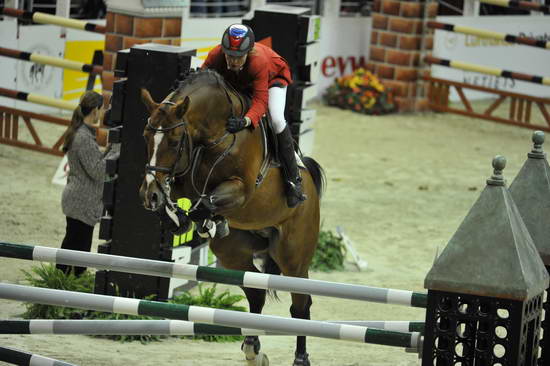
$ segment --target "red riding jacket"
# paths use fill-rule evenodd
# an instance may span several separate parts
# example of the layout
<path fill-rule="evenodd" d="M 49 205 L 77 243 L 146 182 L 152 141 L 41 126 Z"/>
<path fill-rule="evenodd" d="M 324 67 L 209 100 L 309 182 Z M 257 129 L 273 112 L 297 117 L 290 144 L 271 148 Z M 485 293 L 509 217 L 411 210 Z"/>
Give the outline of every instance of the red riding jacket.
<path fill-rule="evenodd" d="M 254 127 L 258 126 L 261 116 L 267 113 L 268 109 L 268 88 L 275 85 L 286 86 L 292 82 L 290 70 L 286 60 L 270 48 L 256 42 L 254 48 L 249 54 L 241 72 L 236 73 L 228 69 L 226 60 L 220 44 L 211 50 L 201 68 L 209 68 L 214 70 L 224 77 L 224 79 L 241 92 L 252 96 L 252 100 L 251 106 L 246 114 L 251 120 Z"/>

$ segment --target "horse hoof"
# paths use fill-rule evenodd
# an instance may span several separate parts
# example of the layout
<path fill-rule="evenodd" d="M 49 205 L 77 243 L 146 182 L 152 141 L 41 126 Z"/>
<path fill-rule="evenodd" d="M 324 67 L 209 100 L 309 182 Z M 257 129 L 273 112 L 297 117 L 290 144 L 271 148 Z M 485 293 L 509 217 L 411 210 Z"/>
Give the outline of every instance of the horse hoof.
<path fill-rule="evenodd" d="M 295 359 L 293 365 L 294 366 L 310 366 L 309 356 L 308 353 L 298 355 L 298 354 L 295 355 Z"/>
<path fill-rule="evenodd" d="M 263 353 L 261 352 L 257 354 L 255 358 L 251 360 L 247 359 L 247 366 L 269 366 L 269 362 L 268 357 Z"/>

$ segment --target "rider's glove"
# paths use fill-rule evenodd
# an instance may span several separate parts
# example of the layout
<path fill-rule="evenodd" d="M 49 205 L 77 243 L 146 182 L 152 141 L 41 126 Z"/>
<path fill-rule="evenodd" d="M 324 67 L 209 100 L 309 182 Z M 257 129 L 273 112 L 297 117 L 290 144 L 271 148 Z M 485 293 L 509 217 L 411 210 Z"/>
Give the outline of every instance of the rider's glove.
<path fill-rule="evenodd" d="M 227 131 L 231 133 L 235 133 L 240 131 L 250 125 L 250 121 L 248 118 L 244 117 L 230 117 L 226 123 L 226 127 Z"/>

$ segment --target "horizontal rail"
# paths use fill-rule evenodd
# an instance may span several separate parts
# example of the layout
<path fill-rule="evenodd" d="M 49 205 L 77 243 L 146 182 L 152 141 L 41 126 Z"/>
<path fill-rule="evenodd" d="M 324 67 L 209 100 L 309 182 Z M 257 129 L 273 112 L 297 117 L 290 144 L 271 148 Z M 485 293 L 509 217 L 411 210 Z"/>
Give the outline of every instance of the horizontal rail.
<path fill-rule="evenodd" d="M 527 95 L 514 92 L 500 90 L 472 84 L 450 80 L 438 78 L 430 76 L 423 76 L 423 80 L 427 81 L 439 83 L 461 87 L 479 91 L 484 92 L 516 98 L 521 98 L 537 103 L 550 104 L 550 98 L 546 98 Z"/>
<path fill-rule="evenodd" d="M 429 64 L 432 64 L 469 71 L 491 75 L 505 77 L 545 85 L 550 85 L 550 77 L 545 77 L 526 74 L 481 65 L 468 63 L 460 61 L 438 58 L 431 56 L 425 56 L 424 61 Z"/>
<path fill-rule="evenodd" d="M 62 17 L 40 12 L 32 12 L 6 7 L 0 7 L 0 14 L 7 16 L 14 17 L 23 20 L 32 21 L 36 23 L 56 25 L 63 27 L 93 32 L 102 34 L 106 33 L 106 27 L 101 25 L 74 19 Z"/>
<path fill-rule="evenodd" d="M 433 21 L 428 21 L 427 25 L 429 28 L 464 34 L 472 35 L 480 37 L 501 40 L 509 43 L 513 43 L 536 47 L 550 49 L 550 41 L 539 40 L 532 38 L 524 37 L 498 32 L 476 28 L 452 24 Z"/>
<path fill-rule="evenodd" d="M 422 348 L 422 336 L 416 332 L 397 332 L 345 324 L 337 324 L 319 321 L 276 316 L 192 306 L 93 294 L 33 287 L 12 284 L 0 283 L 0 298 L 11 300 L 51 305 L 122 314 L 160 317 L 177 320 L 185 320 L 223 326 L 252 328 L 273 332 L 280 332 L 325 338 L 342 340 L 406 348 L 410 348 L 420 352 Z"/>
<path fill-rule="evenodd" d="M 160 335 L 181 336 L 204 335 L 236 335 L 249 336 L 272 335 L 291 336 L 302 335 L 276 332 L 271 332 L 255 329 L 228 327 L 177 320 L 0 320 L 0 334 L 28 334 L 89 335 Z M 329 321 L 330 323 L 354 325 L 365 327 L 402 332 L 424 332 L 424 322 L 396 321 Z"/>
<path fill-rule="evenodd" d="M 53 116 L 26 111 L 19 109 L 4 106 L 0 106 L 0 112 L 1 112 L 28 118 L 35 119 L 55 124 L 63 126 L 69 126 L 71 122 L 70 120 Z"/>
<path fill-rule="evenodd" d="M 525 10 L 545 12 L 550 12 L 550 6 L 538 4 L 533 2 L 522 1 L 506 0 L 480 0 L 481 4 L 482 3 L 499 6 L 504 7 L 517 8 Z"/>
<path fill-rule="evenodd" d="M 76 365 L 46 357 L 10 348 L 0 346 L 0 360 L 8 363 L 23 366 L 51 365 L 52 366 L 74 366 Z"/>
<path fill-rule="evenodd" d="M 32 93 L 28 93 L 10 89 L 0 88 L 0 96 L 6 97 L 42 105 L 73 111 L 78 105 L 77 103 L 71 102 L 65 100 L 57 99 L 37 94 Z"/>
<path fill-rule="evenodd" d="M 220 283 L 260 289 L 286 291 L 294 293 L 306 294 L 401 305 L 425 308 L 427 304 L 427 294 L 409 291 L 372 287 L 361 285 L 356 285 L 284 276 L 273 275 L 216 268 L 128 257 L 35 246 L 24 245 L 0 242 L 0 256 L 5 257 L 86 267 L 145 275 Z"/>
<path fill-rule="evenodd" d="M 455 108 L 440 105 L 435 103 L 429 102 L 429 107 L 434 110 L 440 112 L 446 112 L 458 114 L 470 117 L 473 117 L 488 120 L 495 122 L 521 127 L 533 130 L 541 130 L 546 132 L 550 132 L 550 127 L 546 126 L 527 124 L 525 123 L 512 121 L 507 119 L 496 116 L 484 114 L 484 113 L 471 112 Z"/>
<path fill-rule="evenodd" d="M 102 66 L 89 64 L 71 60 L 44 55 L 37 53 L 31 53 L 18 50 L 0 47 L 0 56 L 4 56 L 21 60 L 28 61 L 60 68 L 96 74 L 100 74 L 103 70 Z"/>

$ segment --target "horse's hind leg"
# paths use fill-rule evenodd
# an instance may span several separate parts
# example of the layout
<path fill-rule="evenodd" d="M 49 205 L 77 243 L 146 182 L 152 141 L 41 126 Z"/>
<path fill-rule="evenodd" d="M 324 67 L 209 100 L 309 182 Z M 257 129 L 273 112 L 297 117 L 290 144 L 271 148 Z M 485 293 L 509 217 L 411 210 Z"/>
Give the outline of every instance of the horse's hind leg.
<path fill-rule="evenodd" d="M 311 295 L 295 294 L 291 294 L 292 298 L 292 304 L 290 308 L 290 313 L 293 318 L 305 319 L 310 320 L 310 308 L 312 304 Z M 308 354 L 306 351 L 306 336 L 297 336 L 296 349 L 295 354 L 295 358 L 293 366 L 309 366 L 310 364 Z"/>
<path fill-rule="evenodd" d="M 249 366 L 268 366 L 269 364 L 267 357 L 265 354 L 259 352 L 261 347 L 259 337 L 257 336 L 246 336 L 241 348 L 244 353 Z M 266 295 L 266 290 L 247 288 L 242 287 L 249 303 L 249 309 L 250 313 L 255 313 L 260 314 L 265 303 Z"/>

